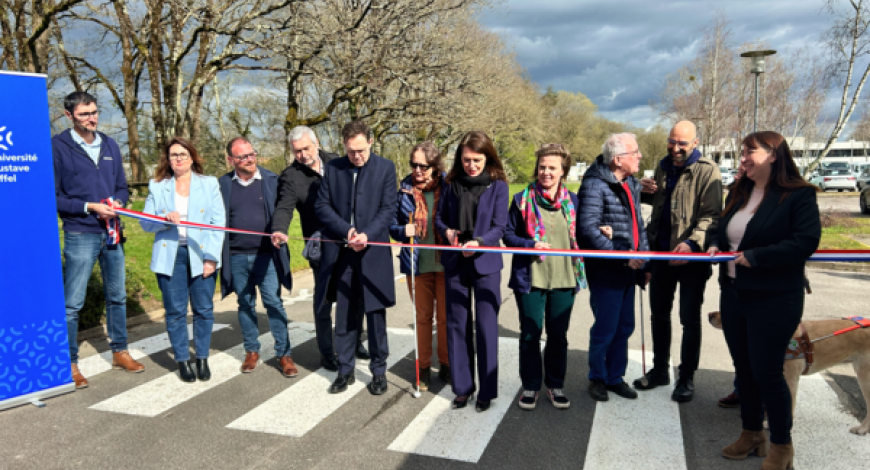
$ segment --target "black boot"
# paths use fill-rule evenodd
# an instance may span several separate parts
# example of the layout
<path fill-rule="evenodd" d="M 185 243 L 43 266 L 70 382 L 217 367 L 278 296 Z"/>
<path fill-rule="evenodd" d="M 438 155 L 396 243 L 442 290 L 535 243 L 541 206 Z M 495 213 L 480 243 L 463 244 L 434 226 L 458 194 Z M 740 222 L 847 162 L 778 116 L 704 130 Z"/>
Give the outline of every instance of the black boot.
<path fill-rule="evenodd" d="M 338 374 L 335 380 L 328 390 L 329 394 L 335 394 L 343 392 L 347 389 L 349 385 L 355 383 L 355 376 L 353 372 L 346 375 Z"/>
<path fill-rule="evenodd" d="M 370 355 L 369 353 L 363 344 L 364 343 L 360 340 L 357 344 L 355 355 L 357 359 L 366 360 L 370 360 Z"/>
<path fill-rule="evenodd" d="M 201 381 L 208 381 L 211 377 L 211 373 L 208 364 L 207 358 L 205 359 L 196 359 L 196 372 L 197 378 Z"/>
<path fill-rule="evenodd" d="M 447 364 L 441 364 L 438 374 L 439 378 L 447 384 L 451 384 L 451 379 L 452 379 L 450 371 L 450 366 Z"/>
<path fill-rule="evenodd" d="M 178 369 L 180 377 L 182 381 L 191 383 L 196 381 L 196 376 L 192 370 L 190 361 L 185 361 L 181 362 L 178 362 Z"/>
<path fill-rule="evenodd" d="M 419 370 L 419 391 L 428 391 L 430 383 L 431 377 L 431 367 L 422 368 L 422 366 Z"/>

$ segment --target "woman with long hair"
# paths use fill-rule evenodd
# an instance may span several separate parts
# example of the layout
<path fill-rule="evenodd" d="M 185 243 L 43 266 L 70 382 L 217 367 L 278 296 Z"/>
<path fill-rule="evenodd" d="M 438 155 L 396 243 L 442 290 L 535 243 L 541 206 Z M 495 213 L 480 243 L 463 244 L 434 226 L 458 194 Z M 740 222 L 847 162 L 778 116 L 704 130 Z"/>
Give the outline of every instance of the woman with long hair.
<path fill-rule="evenodd" d="M 800 176 L 785 138 L 776 132 L 764 131 L 751 134 L 743 139 L 741 161 L 746 173 L 730 191 L 720 220 L 717 246 L 710 248 L 710 252 L 735 251 L 738 259 L 723 264 L 720 269 L 721 301 L 720 307 L 724 333 L 736 370 L 743 431 L 737 441 L 722 450 L 722 456 L 731 459 L 742 459 L 754 451 L 760 456 L 766 456 L 762 470 L 792 469 L 794 450 L 791 439 L 792 417 L 791 395 L 783 374 L 784 352 L 801 320 L 804 306 L 804 273 L 806 260 L 817 250 L 821 235 L 821 226 L 815 188 Z M 770 433 L 770 451 L 763 429 L 764 412 L 767 411 Z"/>
<path fill-rule="evenodd" d="M 475 366 L 475 339 L 471 335 L 476 331 L 477 367 L 480 387 L 475 409 L 480 412 L 487 410 L 497 396 L 498 376 L 498 313 L 501 302 L 500 287 L 503 263 L 501 254 L 470 251 L 457 252 L 445 250 L 440 257 L 445 270 L 448 341 L 448 349 L 453 391 L 456 395 L 452 405 L 454 409 L 464 408 L 476 389 L 473 370 Z M 452 168 L 446 178 L 447 187 L 434 220 L 438 232 L 450 245 L 471 248 L 484 246 L 497 247 L 503 235 L 508 219 L 508 187 L 506 175 L 493 142 L 484 132 L 472 131 L 464 136 L 457 147 Z M 472 295 L 474 300 L 474 315 L 472 315 Z"/>
<path fill-rule="evenodd" d="M 180 377 L 184 382 L 207 381 L 211 376 L 208 360 L 213 321 L 213 298 L 215 290 L 215 271 L 220 267 L 224 232 L 181 227 L 154 222 L 139 221 L 145 231 L 155 233 L 151 268 L 156 274 L 163 298 L 166 328 L 178 367 Z M 161 216 L 174 223 L 185 221 L 221 226 L 225 226 L 225 210 L 217 179 L 203 174 L 203 162 L 193 144 L 183 137 L 173 137 L 165 145 L 153 179 L 149 184 L 149 193 L 144 209 L 145 213 Z M 193 309 L 193 329 L 196 358 L 195 375 L 190 361 L 189 340 L 186 317 L 188 302 Z"/>

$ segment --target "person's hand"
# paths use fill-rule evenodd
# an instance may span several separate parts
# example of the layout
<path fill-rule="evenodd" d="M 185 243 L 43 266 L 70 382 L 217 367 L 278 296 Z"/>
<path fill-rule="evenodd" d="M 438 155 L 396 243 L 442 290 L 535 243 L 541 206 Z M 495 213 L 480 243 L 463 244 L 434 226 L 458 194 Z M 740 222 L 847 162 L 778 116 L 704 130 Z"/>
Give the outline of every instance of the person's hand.
<path fill-rule="evenodd" d="M 108 220 L 118 216 L 114 211 L 114 207 L 112 206 L 100 203 L 88 203 L 87 205 L 88 211 L 96 214 L 99 218 Z"/>
<path fill-rule="evenodd" d="M 366 248 L 368 240 L 366 233 L 357 233 L 349 242 L 350 248 L 357 252 L 359 252 Z"/>
<path fill-rule="evenodd" d="M 650 178 L 646 178 L 639 180 L 642 187 L 641 190 L 643 193 L 654 194 L 657 190 L 657 185 L 654 179 Z"/>
<path fill-rule="evenodd" d="M 168 221 L 176 224 L 180 222 L 180 213 L 176 211 L 175 211 L 168 213 L 165 217 Z"/>
<path fill-rule="evenodd" d="M 552 246 L 548 243 L 544 242 L 536 242 L 534 246 L 535 249 L 550 249 L 551 247 Z"/>
<path fill-rule="evenodd" d="M 643 284 L 642 287 L 644 287 L 649 284 L 650 281 L 652 276 L 651 272 L 646 272 L 644 276 Z"/>
<path fill-rule="evenodd" d="M 611 226 L 600 226 L 599 229 L 604 236 L 610 240 L 612 240 L 612 238 L 613 230 Z"/>
<path fill-rule="evenodd" d="M 217 264 L 214 260 L 205 260 L 203 266 L 203 278 L 207 278 L 215 272 Z"/>
<path fill-rule="evenodd" d="M 445 233 L 447 237 L 448 241 L 451 246 L 458 246 L 457 240 L 456 239 L 456 235 L 457 231 L 453 229 L 447 229 Z"/>
<path fill-rule="evenodd" d="M 751 266 L 748 260 L 745 256 L 743 252 L 739 252 L 738 254 L 737 252 L 737 258 L 735 261 L 736 264 L 739 265 L 749 268 L 751 268 Z"/>
<path fill-rule="evenodd" d="M 686 242 L 680 242 L 675 248 L 672 252 L 675 253 L 693 253 L 691 248 Z M 677 266 L 684 265 L 688 263 L 688 261 L 682 260 L 672 260 L 668 263 L 673 266 Z"/>
<path fill-rule="evenodd" d="M 406 237 L 410 238 L 416 236 L 416 225 L 414 224 L 409 224 L 405 225 L 405 233 Z"/>
<path fill-rule="evenodd" d="M 712 256 L 714 256 L 721 252 L 720 251 L 717 246 L 712 246 L 708 249 L 707 253 Z"/>
<path fill-rule="evenodd" d="M 461 246 L 463 247 L 479 247 L 480 245 L 477 240 L 471 240 Z M 466 257 L 470 257 L 477 253 L 474 251 L 463 251 L 462 254 Z"/>
<path fill-rule="evenodd" d="M 640 269 L 642 268 L 644 264 L 644 260 L 640 259 L 632 259 L 628 261 L 628 266 L 632 269 L 636 269 L 634 270 Z"/>
<path fill-rule="evenodd" d="M 355 229 L 356 228 L 351 228 L 348 232 L 346 239 L 348 242 L 353 239 L 356 235 L 357 233 Z"/>
<path fill-rule="evenodd" d="M 275 248 L 279 248 L 288 242 L 288 236 L 280 232 L 273 232 L 271 239 L 272 243 Z"/>
<path fill-rule="evenodd" d="M 123 208 L 124 206 L 121 202 L 117 200 L 113 200 L 113 206 L 117 208 Z"/>

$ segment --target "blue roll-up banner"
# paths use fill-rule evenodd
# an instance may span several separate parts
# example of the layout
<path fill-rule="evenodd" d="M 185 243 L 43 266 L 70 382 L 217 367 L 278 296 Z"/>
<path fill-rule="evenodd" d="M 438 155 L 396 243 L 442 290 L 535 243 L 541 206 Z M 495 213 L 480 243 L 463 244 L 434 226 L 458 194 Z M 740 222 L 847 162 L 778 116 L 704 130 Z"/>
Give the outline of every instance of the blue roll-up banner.
<path fill-rule="evenodd" d="M 40 399 L 73 391 L 65 313 L 60 246 L 56 205 L 46 77 L 41 75 L 0 71 L 0 192 L 0 202 L 5 208 L 0 230 L 0 409 L 31 403 L 39 403 Z"/>

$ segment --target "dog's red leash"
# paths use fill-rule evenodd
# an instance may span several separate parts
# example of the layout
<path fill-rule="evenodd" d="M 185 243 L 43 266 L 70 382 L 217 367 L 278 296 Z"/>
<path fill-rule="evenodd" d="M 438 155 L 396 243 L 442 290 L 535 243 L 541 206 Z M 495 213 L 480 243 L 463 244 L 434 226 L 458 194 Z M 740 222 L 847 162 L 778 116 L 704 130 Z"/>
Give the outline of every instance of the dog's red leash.
<path fill-rule="evenodd" d="M 812 340 L 809 342 L 814 343 L 826 339 L 833 337 L 838 336 L 853 330 L 866 328 L 870 328 L 870 319 L 865 318 L 861 317 L 854 316 L 845 318 L 843 319 L 853 321 L 855 325 L 848 327 L 820 337 Z"/>

